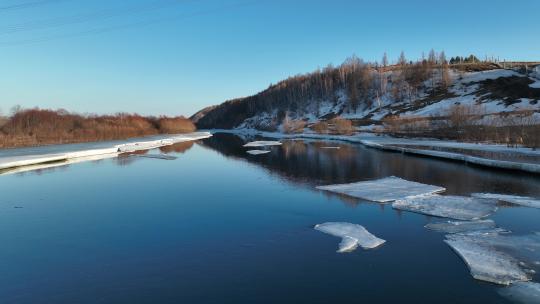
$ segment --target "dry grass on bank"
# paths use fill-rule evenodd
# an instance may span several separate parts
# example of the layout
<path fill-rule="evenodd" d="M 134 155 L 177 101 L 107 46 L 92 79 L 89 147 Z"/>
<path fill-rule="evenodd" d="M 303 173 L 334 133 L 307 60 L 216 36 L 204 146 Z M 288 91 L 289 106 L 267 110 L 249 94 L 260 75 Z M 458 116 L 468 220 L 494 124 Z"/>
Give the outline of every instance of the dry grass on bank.
<path fill-rule="evenodd" d="M 297 119 L 295 120 L 288 117 L 285 117 L 282 124 L 282 128 L 284 133 L 288 134 L 292 134 L 303 133 L 305 126 L 306 128 L 306 123 L 305 121 L 301 119 Z"/>
<path fill-rule="evenodd" d="M 145 117 L 135 114 L 122 114 L 99 116 L 95 115 L 85 116 L 70 113 L 61 110 L 57 111 L 37 109 L 21 110 L 8 118 L 3 125 L 0 125 L 0 148 L 72 143 L 111 140 L 122 139 L 167 133 L 181 133 L 190 132 L 196 129 L 193 123 L 184 117 Z"/>
<path fill-rule="evenodd" d="M 519 145 L 532 148 L 540 148 L 540 123 L 534 119 L 534 111 L 521 111 L 503 115 L 499 114 L 493 115 L 487 115 L 481 106 L 470 106 L 456 105 L 449 110 L 446 116 L 438 117 L 406 117 L 392 116 L 384 119 L 384 128 L 382 132 L 396 136 L 417 137 L 426 137 L 444 139 L 456 140 L 468 142 L 489 142 L 514 146 Z"/>
<path fill-rule="evenodd" d="M 320 134 L 332 134 L 349 135 L 353 134 L 355 130 L 351 121 L 340 117 L 336 117 L 329 120 L 324 121 L 320 121 L 312 125 L 310 128 L 314 131 Z"/>

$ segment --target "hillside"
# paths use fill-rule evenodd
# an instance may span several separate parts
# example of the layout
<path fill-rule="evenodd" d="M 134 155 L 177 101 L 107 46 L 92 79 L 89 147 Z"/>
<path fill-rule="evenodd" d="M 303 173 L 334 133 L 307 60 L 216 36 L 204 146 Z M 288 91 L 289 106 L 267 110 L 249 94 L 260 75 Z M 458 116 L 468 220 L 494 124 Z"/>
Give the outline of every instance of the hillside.
<path fill-rule="evenodd" d="M 440 121 L 447 120 L 457 111 L 474 118 L 479 124 L 496 123 L 500 125 L 515 124 L 515 116 L 536 123 L 540 122 L 540 66 L 536 63 L 486 63 L 457 61 L 453 58 L 448 62 L 443 55 L 435 56 L 430 54 L 430 59 L 411 62 L 402 57 L 396 65 L 381 65 L 366 63 L 355 57 L 350 58 L 338 67 L 329 66 L 307 74 L 290 77 L 253 96 L 231 100 L 217 106 L 206 108 L 191 118 L 199 128 L 253 128 L 262 130 L 283 131 L 283 121 L 302 121 L 308 126 L 338 116 L 352 121 L 357 129 L 370 130 L 378 126 L 390 126 L 395 119 Z"/>

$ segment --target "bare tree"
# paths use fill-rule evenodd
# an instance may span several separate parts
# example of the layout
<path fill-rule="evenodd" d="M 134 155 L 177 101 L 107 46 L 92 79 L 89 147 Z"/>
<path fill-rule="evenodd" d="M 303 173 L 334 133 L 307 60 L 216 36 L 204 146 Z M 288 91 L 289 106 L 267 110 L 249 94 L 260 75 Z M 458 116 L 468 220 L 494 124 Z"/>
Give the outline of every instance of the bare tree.
<path fill-rule="evenodd" d="M 398 59 L 398 66 L 399 64 L 402 68 L 403 67 L 407 64 L 407 60 L 403 51 L 402 50 Z"/>
<path fill-rule="evenodd" d="M 440 81 L 440 85 L 441 89 L 446 90 L 448 87 L 450 83 L 450 77 L 449 72 L 448 63 L 446 59 L 445 53 L 446 52 L 442 51 L 439 56 L 439 63 Z"/>
<path fill-rule="evenodd" d="M 22 107 L 19 105 L 13 105 L 15 106 L 11 107 L 10 112 L 11 116 L 12 116 L 18 113 L 22 110 Z"/>
<path fill-rule="evenodd" d="M 388 59 L 387 54 L 385 51 L 382 58 L 382 63 L 381 61 L 383 68 L 386 68 L 388 65 Z"/>

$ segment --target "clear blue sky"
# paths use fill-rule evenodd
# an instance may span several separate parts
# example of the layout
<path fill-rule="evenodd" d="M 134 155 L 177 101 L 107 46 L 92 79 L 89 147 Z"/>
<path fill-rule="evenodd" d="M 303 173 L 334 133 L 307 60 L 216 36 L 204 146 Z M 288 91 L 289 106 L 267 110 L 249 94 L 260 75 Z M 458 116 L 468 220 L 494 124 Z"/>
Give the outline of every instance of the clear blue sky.
<path fill-rule="evenodd" d="M 403 50 L 408 58 L 416 58 L 430 49 L 445 50 L 447 56 L 475 54 L 481 58 L 487 55 L 514 60 L 540 60 L 540 0 L 501 1 L 428 1 L 252 0 L 133 0 L 129 1 L 85 0 L 0 0 L 0 108 L 5 113 L 16 103 L 24 107 L 61 108 L 83 113 L 137 112 L 143 114 L 190 115 L 200 108 L 232 98 L 253 94 L 290 75 L 308 72 L 331 63 L 338 64 L 353 53 L 369 61 L 379 60 L 386 50 L 392 60 Z"/>

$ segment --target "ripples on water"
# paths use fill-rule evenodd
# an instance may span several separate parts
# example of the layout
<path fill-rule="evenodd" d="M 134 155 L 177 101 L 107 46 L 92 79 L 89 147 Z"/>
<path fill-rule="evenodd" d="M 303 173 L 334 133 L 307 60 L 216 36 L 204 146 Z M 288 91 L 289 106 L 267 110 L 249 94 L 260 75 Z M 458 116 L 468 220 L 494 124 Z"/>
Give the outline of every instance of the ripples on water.
<path fill-rule="evenodd" d="M 390 206 L 371 203 L 316 190 L 314 186 L 373 179 L 392 175 L 414 181 L 447 187 L 447 194 L 467 195 L 474 192 L 495 192 L 540 197 L 540 180 L 535 176 L 467 166 L 463 164 L 375 150 L 352 144 L 315 141 L 285 141 L 281 147 L 270 147 L 272 153 L 254 156 L 246 154 L 243 139 L 231 134 L 219 134 L 198 143 L 182 143 L 148 153 L 165 153 L 178 157 L 175 161 L 127 156 L 9 175 L 0 176 L 0 241 L 4 244 L 0 256 L 0 303 L 331 303 L 335 302 L 474 303 L 508 303 L 498 293 L 499 287 L 473 280 L 463 262 L 443 243 L 444 235 L 424 229 L 424 225 L 437 219 L 416 214 L 392 210 Z M 330 221 L 342 221 L 360 224 L 388 242 L 373 251 L 358 250 L 349 254 L 336 254 L 336 238 L 314 231 L 313 225 Z M 499 226 L 518 232 L 540 231 L 540 209 L 508 207 L 500 209 L 492 218 Z M 325 149 L 324 146 L 339 146 L 341 149 Z"/>

